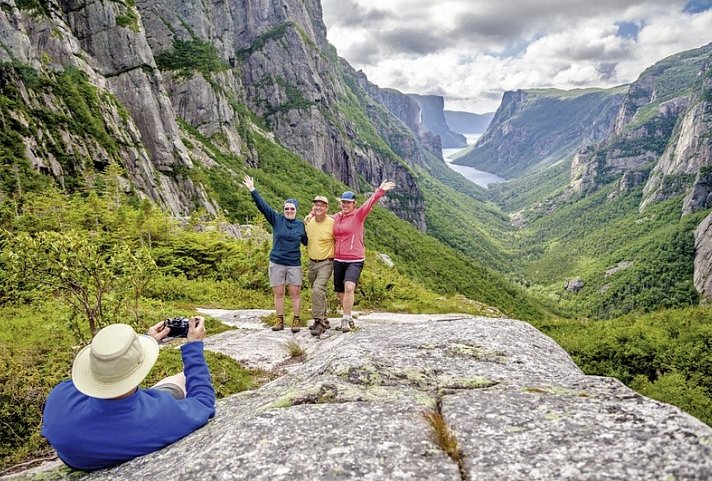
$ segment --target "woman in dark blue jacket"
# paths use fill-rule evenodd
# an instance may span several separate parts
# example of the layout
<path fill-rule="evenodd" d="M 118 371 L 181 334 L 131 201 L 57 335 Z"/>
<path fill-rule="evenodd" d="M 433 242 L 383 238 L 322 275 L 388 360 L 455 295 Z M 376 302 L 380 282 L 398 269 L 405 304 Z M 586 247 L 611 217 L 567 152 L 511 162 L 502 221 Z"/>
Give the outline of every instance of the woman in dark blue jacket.
<path fill-rule="evenodd" d="M 289 198 L 283 203 L 284 214 L 280 213 L 271 208 L 267 202 L 260 196 L 254 186 L 253 177 L 245 176 L 243 182 L 250 192 L 257 207 L 273 228 L 273 245 L 270 254 L 269 275 L 270 284 L 274 294 L 277 323 L 271 329 L 276 330 L 284 330 L 284 308 L 285 286 L 288 286 L 289 294 L 292 300 L 293 311 L 292 332 L 298 332 L 301 326 L 300 315 L 300 292 L 302 281 L 301 259 L 300 244 L 307 245 L 307 237 L 303 221 L 296 217 L 298 203 L 296 199 Z"/>

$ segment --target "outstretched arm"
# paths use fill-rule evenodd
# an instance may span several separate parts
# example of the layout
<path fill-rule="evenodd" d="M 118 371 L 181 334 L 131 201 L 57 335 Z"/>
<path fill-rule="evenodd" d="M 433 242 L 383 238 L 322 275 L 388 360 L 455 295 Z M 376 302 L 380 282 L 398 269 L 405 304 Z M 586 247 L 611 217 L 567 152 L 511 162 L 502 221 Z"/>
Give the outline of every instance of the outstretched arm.
<path fill-rule="evenodd" d="M 395 186 L 394 182 L 384 180 L 379 187 L 369 199 L 361 206 L 356 210 L 358 216 L 363 219 L 369 215 L 373 207 L 384 194 L 388 191 L 392 190 Z"/>
<path fill-rule="evenodd" d="M 269 223 L 274 226 L 276 220 L 279 213 L 272 209 L 266 201 L 259 195 L 254 186 L 254 179 L 251 177 L 246 175 L 243 179 L 243 183 L 251 193 L 251 195 L 258 209 L 264 216 Z"/>

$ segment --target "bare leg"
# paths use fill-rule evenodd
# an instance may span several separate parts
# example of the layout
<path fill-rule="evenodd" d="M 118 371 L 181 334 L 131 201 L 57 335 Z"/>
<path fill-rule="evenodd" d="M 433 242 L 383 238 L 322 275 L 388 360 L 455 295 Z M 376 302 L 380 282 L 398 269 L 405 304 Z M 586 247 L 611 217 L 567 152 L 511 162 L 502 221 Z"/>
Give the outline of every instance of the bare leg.
<path fill-rule="evenodd" d="M 285 289 L 284 285 L 279 285 L 281 286 L 276 286 L 271 289 L 273 289 L 275 306 L 276 314 L 277 316 L 284 315 L 284 305 Z"/>
<path fill-rule="evenodd" d="M 345 292 L 340 294 L 340 298 L 342 306 L 343 314 L 345 316 L 351 316 L 354 302 L 354 294 L 356 283 L 347 280 L 344 284 Z"/>
<path fill-rule="evenodd" d="M 183 392 L 183 398 L 185 398 L 187 394 L 186 387 L 186 378 L 183 371 L 176 374 L 162 379 L 153 386 L 151 387 L 157 387 L 164 384 L 171 384 L 176 386 L 180 388 Z"/>
<path fill-rule="evenodd" d="M 342 310 L 342 314 L 343 312 L 343 305 L 344 293 L 342 292 L 338 292 L 337 295 L 339 302 L 339 304 Z"/>
<path fill-rule="evenodd" d="M 293 285 L 289 284 L 288 287 L 290 297 L 291 297 L 293 309 L 293 315 L 299 317 L 300 315 L 300 306 L 301 302 L 300 291 L 300 285 Z M 283 293 L 284 295 L 284 290 Z"/>

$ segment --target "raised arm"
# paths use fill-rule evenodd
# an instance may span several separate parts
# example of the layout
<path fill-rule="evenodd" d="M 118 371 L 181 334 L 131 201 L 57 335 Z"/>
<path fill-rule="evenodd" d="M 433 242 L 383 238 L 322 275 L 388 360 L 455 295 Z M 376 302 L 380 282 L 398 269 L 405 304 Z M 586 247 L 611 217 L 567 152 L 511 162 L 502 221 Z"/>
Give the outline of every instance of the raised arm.
<path fill-rule="evenodd" d="M 395 186 L 394 182 L 384 180 L 371 197 L 362 205 L 356 210 L 356 214 L 362 219 L 368 216 L 376 202 L 385 195 L 388 191 L 392 190 Z"/>
<path fill-rule="evenodd" d="M 279 213 L 274 210 L 258 193 L 254 186 L 254 179 L 246 174 L 243 180 L 243 184 L 247 187 L 251 194 L 252 198 L 258 209 L 264 216 L 269 223 L 274 226 L 276 220 Z"/>

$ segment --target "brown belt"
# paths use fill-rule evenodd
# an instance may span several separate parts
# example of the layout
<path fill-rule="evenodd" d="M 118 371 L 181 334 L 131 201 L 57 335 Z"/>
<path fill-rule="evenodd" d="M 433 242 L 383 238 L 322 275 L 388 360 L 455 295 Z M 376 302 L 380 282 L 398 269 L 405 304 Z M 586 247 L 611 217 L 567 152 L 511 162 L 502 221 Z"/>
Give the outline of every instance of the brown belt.
<path fill-rule="evenodd" d="M 334 260 L 333 256 L 332 258 L 327 258 L 319 260 L 314 259 L 310 258 L 310 261 L 315 262 L 333 261 Z"/>

